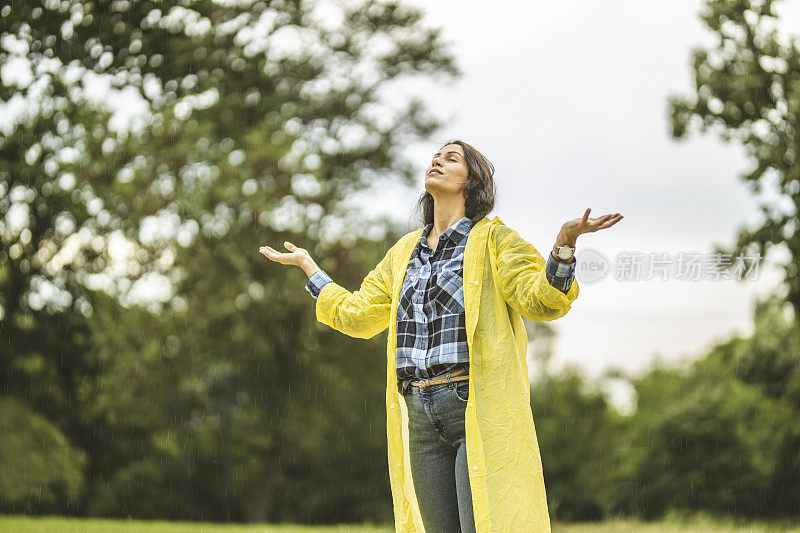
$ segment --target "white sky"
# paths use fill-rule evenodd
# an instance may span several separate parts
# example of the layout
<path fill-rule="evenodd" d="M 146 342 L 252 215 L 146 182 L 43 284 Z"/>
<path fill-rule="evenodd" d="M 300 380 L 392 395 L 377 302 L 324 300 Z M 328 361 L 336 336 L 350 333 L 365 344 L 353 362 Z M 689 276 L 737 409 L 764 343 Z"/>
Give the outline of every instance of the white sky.
<path fill-rule="evenodd" d="M 499 200 L 493 213 L 531 242 L 546 257 L 562 224 L 592 207 L 591 217 L 620 211 L 625 218 L 611 228 L 578 237 L 577 250 L 591 246 L 612 260 L 618 252 L 712 252 L 712 243 L 732 244 L 739 225 L 759 220 L 756 200 L 738 177 L 750 166 L 740 148 L 694 130 L 686 142 L 674 142 L 669 136 L 667 97 L 691 90 L 691 47 L 714 42 L 697 17 L 702 2 L 507 2 L 470 2 L 412 2 L 426 9 L 428 25 L 440 27 L 465 76 L 454 82 L 418 81 L 404 84 L 402 91 L 423 96 L 446 123 L 433 142 L 407 148 L 419 169 L 417 189 L 385 188 L 382 201 L 372 194 L 361 202 L 371 211 L 395 214 L 399 223 L 405 223 L 424 187 L 424 170 L 442 143 L 459 137 L 480 149 L 495 166 Z M 644 371 L 657 357 L 666 363 L 702 356 L 714 343 L 736 333 L 750 334 L 754 296 L 767 294 L 780 281 L 779 272 L 762 261 L 756 281 L 682 281 L 676 280 L 616 281 L 612 275 L 594 283 L 582 283 L 580 294 L 567 315 L 552 323 L 558 330 L 554 368 L 575 362 L 589 375 L 598 375 L 611 366 L 633 372 Z M 800 34 L 800 6 L 779 6 L 783 28 Z M 791 28 L 785 20 L 797 21 Z"/>

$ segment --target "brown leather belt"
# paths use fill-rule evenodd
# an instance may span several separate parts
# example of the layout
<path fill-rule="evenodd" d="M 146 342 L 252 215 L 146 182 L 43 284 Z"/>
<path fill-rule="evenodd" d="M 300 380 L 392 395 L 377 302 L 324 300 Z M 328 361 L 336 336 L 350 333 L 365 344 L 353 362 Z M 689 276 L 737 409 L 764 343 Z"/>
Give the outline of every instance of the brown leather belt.
<path fill-rule="evenodd" d="M 467 371 L 463 368 L 450 373 L 443 377 L 431 378 L 410 382 L 410 384 L 422 388 L 438 384 L 460 381 L 469 379 L 469 375 L 462 376 L 460 375 Z M 455 376 L 459 376 L 461 377 L 453 377 Z"/>

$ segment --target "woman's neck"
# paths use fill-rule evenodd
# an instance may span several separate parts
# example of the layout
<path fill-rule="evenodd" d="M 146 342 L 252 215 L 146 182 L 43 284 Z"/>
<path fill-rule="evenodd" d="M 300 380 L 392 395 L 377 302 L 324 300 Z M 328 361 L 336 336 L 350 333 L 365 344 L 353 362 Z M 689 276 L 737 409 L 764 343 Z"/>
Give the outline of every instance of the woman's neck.
<path fill-rule="evenodd" d="M 461 219 L 466 216 L 463 204 L 460 209 L 437 209 L 437 205 L 434 205 L 434 213 L 433 224 L 429 235 L 433 235 L 436 239 L 445 231 Z"/>

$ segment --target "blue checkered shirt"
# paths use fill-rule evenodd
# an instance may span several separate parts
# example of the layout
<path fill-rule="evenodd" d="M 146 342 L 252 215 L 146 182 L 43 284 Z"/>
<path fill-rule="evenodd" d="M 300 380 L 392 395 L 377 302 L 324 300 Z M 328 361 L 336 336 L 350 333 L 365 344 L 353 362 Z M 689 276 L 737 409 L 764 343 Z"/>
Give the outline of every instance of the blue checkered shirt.
<path fill-rule="evenodd" d="M 397 312 L 397 342 L 396 361 L 398 380 L 432 377 L 461 368 L 468 369 L 469 355 L 466 334 L 463 283 L 463 262 L 468 233 L 475 224 L 471 219 L 464 217 L 440 235 L 435 252 L 428 246 L 427 239 L 433 223 L 426 225 L 411 256 L 400 294 Z M 547 252 L 546 277 L 552 286 L 567 294 L 574 278 L 575 262 L 565 263 L 556 260 Z M 317 270 L 306 283 L 306 289 L 316 299 L 323 287 L 332 280 L 323 270 Z"/>

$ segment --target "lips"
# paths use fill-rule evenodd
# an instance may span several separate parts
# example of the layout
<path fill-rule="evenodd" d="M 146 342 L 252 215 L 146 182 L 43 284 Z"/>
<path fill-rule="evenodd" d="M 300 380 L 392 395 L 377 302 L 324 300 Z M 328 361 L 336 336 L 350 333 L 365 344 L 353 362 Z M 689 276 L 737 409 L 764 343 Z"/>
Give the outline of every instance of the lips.
<path fill-rule="evenodd" d="M 433 169 L 428 172 L 428 174 L 429 176 L 435 173 L 441 175 L 442 173 L 442 172 L 436 169 Z"/>

